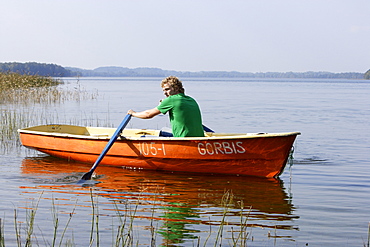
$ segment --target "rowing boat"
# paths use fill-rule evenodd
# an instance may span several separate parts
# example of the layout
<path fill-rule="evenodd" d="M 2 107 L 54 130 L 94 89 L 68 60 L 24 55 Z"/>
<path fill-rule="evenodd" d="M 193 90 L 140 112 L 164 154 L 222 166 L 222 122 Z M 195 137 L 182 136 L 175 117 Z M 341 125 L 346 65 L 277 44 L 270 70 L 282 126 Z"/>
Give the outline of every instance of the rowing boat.
<path fill-rule="evenodd" d="M 111 148 L 99 164 L 107 166 L 117 166 L 129 169 L 141 169 L 162 170 L 178 172 L 186 172 L 247 175 L 265 177 L 277 177 L 283 172 L 295 140 L 299 132 L 279 133 L 256 133 L 238 134 L 205 132 L 205 137 L 172 137 L 159 130 L 139 129 L 124 129 Z M 94 163 L 116 130 L 115 128 L 92 127 L 86 127 L 70 125 L 57 125 L 53 124 L 30 127 L 18 130 L 22 144 L 26 147 L 31 148 L 50 155 L 66 159 L 88 163 Z"/>

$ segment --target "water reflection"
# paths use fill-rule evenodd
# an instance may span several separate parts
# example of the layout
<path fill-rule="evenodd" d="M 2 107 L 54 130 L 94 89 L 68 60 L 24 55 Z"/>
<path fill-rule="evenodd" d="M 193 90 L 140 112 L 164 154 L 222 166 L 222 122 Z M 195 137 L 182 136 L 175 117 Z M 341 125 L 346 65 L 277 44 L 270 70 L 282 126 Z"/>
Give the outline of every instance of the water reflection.
<path fill-rule="evenodd" d="M 191 174 L 120 169 L 115 167 L 100 167 L 96 170 L 99 175 L 96 179 L 99 183 L 92 185 L 97 194 L 115 203 L 135 202 L 139 197 L 140 203 L 138 212 L 135 217 L 148 220 L 146 226 L 153 224 L 153 220 L 160 222 L 157 231 L 163 238 L 163 245 L 170 246 L 181 243 L 186 240 L 193 239 L 208 230 L 210 226 L 218 227 L 224 224 L 230 227 L 257 227 L 265 229 L 298 230 L 293 222 L 298 216 L 294 214 L 294 208 L 291 198 L 285 191 L 282 180 L 248 177 Z M 25 158 L 22 163 L 22 174 L 39 188 L 60 194 L 65 186 L 69 193 L 87 193 L 88 189 L 75 185 L 71 188 L 68 184 L 75 184 L 85 172 L 89 170 L 89 165 L 71 162 L 47 156 L 35 158 Z M 25 188 L 28 192 L 31 187 Z M 289 239 L 290 235 L 283 237 Z"/>
<path fill-rule="evenodd" d="M 164 221 L 158 232 L 160 234 L 163 236 L 165 246 L 170 246 L 174 244 L 182 243 L 186 239 L 196 239 L 196 237 L 192 234 L 197 231 L 186 227 L 188 226 L 185 225 L 189 224 L 189 220 L 192 220 L 195 224 L 199 224 L 196 219 L 199 219 L 200 217 L 195 210 L 184 203 L 174 203 L 170 202 L 167 206 L 163 206 L 164 214 L 160 216 L 164 219 Z"/>

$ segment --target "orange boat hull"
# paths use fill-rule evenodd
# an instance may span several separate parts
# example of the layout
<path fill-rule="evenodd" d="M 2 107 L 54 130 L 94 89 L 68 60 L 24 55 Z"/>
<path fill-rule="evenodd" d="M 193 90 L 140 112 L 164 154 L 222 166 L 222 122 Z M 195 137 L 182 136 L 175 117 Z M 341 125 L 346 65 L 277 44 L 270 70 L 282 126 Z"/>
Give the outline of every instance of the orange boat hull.
<path fill-rule="evenodd" d="M 133 169 L 145 169 L 190 172 L 246 175 L 266 177 L 277 177 L 282 173 L 286 164 L 289 154 L 298 132 L 276 135 L 268 135 L 264 134 L 246 138 L 245 137 L 221 138 L 214 137 L 210 138 L 132 138 L 118 138 L 99 165 L 118 166 Z M 51 133 L 44 133 L 19 130 L 22 145 L 56 157 L 90 163 L 94 163 L 108 142 L 110 138 L 94 138 L 89 136 L 63 135 Z"/>

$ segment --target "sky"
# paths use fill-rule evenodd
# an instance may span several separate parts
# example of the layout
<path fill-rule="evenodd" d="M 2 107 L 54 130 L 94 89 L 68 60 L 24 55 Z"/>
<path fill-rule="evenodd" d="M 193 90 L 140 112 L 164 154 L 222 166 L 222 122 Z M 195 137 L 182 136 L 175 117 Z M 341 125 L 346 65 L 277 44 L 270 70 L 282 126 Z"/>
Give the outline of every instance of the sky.
<path fill-rule="evenodd" d="M 165 70 L 188 71 L 290 72 L 325 71 L 337 73 L 342 72 L 366 72 L 370 67 L 370 0 L 213 0 L 0 0 L 1 11 L 0 18 L 0 62 L 33 62 L 58 64 L 64 67 L 74 67 L 89 69 L 105 66 L 116 66 L 132 68 L 143 67 L 160 68 Z"/>

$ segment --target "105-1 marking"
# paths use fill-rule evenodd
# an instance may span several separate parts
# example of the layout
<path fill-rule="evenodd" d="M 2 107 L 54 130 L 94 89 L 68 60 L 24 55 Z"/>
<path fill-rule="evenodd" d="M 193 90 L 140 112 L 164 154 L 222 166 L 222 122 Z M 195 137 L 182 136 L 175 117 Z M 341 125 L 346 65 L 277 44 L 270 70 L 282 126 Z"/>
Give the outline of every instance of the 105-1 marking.
<path fill-rule="evenodd" d="M 156 155 L 161 154 L 166 155 L 165 147 L 163 143 L 162 142 L 161 147 L 158 147 L 158 143 L 157 145 L 155 142 L 141 142 L 140 141 L 139 146 L 140 155 Z"/>

